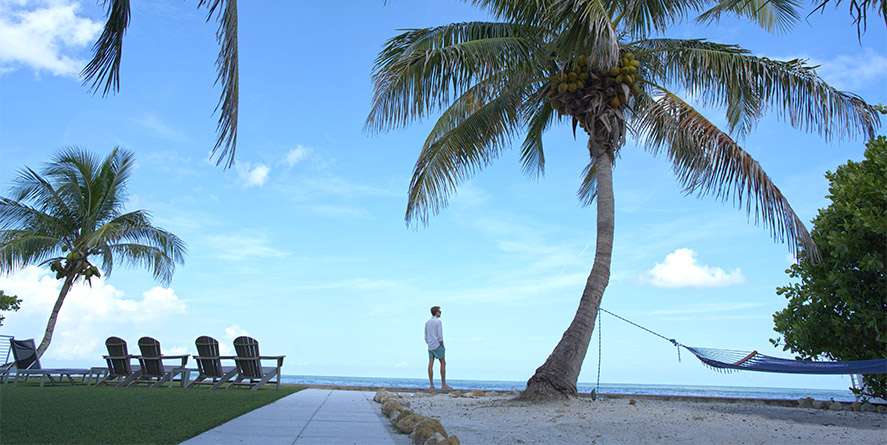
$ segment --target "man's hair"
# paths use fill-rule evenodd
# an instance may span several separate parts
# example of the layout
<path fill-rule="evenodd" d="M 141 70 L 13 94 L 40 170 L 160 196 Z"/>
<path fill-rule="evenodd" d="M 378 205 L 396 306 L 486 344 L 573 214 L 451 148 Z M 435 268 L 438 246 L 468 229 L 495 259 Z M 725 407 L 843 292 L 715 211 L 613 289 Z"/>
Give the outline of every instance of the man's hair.
<path fill-rule="evenodd" d="M 430 310 L 432 315 L 434 315 L 441 310 L 439 306 L 432 306 Z"/>

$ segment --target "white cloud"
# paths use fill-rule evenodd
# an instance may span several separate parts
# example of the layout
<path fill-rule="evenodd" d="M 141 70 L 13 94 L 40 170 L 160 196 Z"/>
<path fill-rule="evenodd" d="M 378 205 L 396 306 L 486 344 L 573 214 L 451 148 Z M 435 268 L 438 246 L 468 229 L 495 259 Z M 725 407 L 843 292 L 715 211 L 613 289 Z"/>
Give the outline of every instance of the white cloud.
<path fill-rule="evenodd" d="M 454 206 L 459 205 L 469 208 L 475 208 L 485 204 L 489 201 L 490 197 L 489 193 L 486 190 L 471 183 L 467 183 L 460 186 L 451 198 L 451 202 Z"/>
<path fill-rule="evenodd" d="M 820 66 L 816 72 L 830 84 L 838 89 L 855 90 L 865 85 L 883 85 L 887 80 L 887 56 L 879 54 L 870 48 L 865 48 L 863 53 L 849 54 L 844 54 L 825 60 L 811 58 L 808 64 Z"/>
<path fill-rule="evenodd" d="M 303 146 L 299 144 L 296 148 L 289 150 L 289 151 L 281 162 L 289 168 L 294 167 L 298 163 L 307 158 L 307 156 L 311 153 L 311 149 Z"/>
<path fill-rule="evenodd" d="M 248 331 L 240 327 L 239 325 L 235 324 L 224 329 L 226 339 L 232 341 L 238 337 L 243 336 L 249 336 Z"/>
<path fill-rule="evenodd" d="M 264 185 L 267 180 L 270 169 L 268 166 L 260 163 L 253 165 L 247 162 L 242 163 L 238 162 L 235 166 L 239 179 L 245 188 L 247 188 Z"/>
<path fill-rule="evenodd" d="M 232 356 L 237 354 L 233 347 L 233 340 L 241 336 L 247 336 L 250 334 L 238 325 L 234 324 L 224 329 L 224 339 L 228 341 L 220 341 L 220 355 L 225 356 Z"/>
<path fill-rule="evenodd" d="M 649 312 L 649 315 L 654 316 L 696 315 L 703 314 L 707 314 L 723 312 L 728 312 L 732 313 L 738 311 L 748 309 L 752 309 L 764 306 L 764 303 L 747 302 L 733 303 L 714 303 L 702 302 L 704 303 L 695 304 L 691 307 L 672 309 L 657 310 Z"/>
<path fill-rule="evenodd" d="M 87 284 L 78 284 L 72 287 L 59 314 L 51 346 L 46 353 L 46 358 L 65 360 L 77 359 L 93 361 L 104 352 L 104 340 L 111 335 L 124 335 L 121 331 L 136 326 L 151 325 L 158 329 L 168 320 L 187 312 L 187 304 L 179 298 L 171 288 L 155 287 L 143 293 L 140 299 L 130 298 L 123 292 L 101 279 L 93 278 L 91 287 Z M 42 339 L 43 331 L 60 290 L 61 282 L 52 278 L 46 270 L 32 265 L 14 274 L 0 277 L 0 289 L 17 296 L 23 300 L 21 310 L 7 314 L 3 329 L 22 338 L 34 337 L 38 344 Z"/>
<path fill-rule="evenodd" d="M 157 115 L 149 114 L 133 120 L 135 123 L 153 132 L 155 136 L 163 137 L 176 140 L 182 140 L 186 139 L 183 135 Z M 174 156 L 179 154 L 173 152 Z"/>
<path fill-rule="evenodd" d="M 362 219 L 369 219 L 373 217 L 367 210 L 360 208 L 346 206 L 322 204 L 324 205 L 313 205 L 308 207 L 308 210 L 312 213 L 321 216 L 333 218 Z"/>
<path fill-rule="evenodd" d="M 246 233 L 231 235 L 220 235 L 210 236 L 208 239 L 210 246 L 215 251 L 213 256 L 220 259 L 225 260 L 242 261 L 246 258 L 281 258 L 287 256 L 288 253 L 274 248 L 270 246 L 270 242 L 266 235 L 259 232 L 250 231 Z"/>
<path fill-rule="evenodd" d="M 696 264 L 696 254 L 692 249 L 682 248 L 666 256 L 664 263 L 657 263 L 641 277 L 641 282 L 655 286 L 672 288 L 681 287 L 718 287 L 734 285 L 744 283 L 746 279 L 738 268 L 729 273 L 718 267 Z"/>
<path fill-rule="evenodd" d="M 0 43 L 0 70 L 4 71 L 26 66 L 38 72 L 43 70 L 50 71 L 53 75 L 76 77 L 87 62 L 79 57 L 81 51 L 95 40 L 103 26 L 101 22 L 78 16 L 80 3 L 70 0 L 40 0 L 36 1 L 14 0 L 0 0 Z"/>

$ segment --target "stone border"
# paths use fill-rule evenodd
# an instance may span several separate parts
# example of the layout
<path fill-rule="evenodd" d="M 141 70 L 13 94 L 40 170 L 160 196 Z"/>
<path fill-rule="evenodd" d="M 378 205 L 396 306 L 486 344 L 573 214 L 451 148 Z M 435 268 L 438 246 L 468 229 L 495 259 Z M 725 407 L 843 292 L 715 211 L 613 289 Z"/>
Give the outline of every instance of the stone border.
<path fill-rule="evenodd" d="M 381 410 L 383 414 L 388 417 L 397 430 L 403 434 L 408 434 L 413 443 L 417 445 L 461 445 L 457 435 L 449 436 L 438 420 L 419 415 L 409 409 L 410 403 L 398 394 L 389 392 L 383 388 L 376 392 L 373 401 L 382 404 Z"/>

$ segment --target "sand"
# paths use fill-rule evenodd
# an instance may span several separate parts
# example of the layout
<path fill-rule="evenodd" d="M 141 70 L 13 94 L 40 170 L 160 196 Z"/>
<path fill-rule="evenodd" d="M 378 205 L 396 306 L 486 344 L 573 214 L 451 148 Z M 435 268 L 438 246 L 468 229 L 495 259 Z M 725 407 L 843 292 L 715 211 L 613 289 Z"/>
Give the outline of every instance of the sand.
<path fill-rule="evenodd" d="M 638 397 L 634 406 L 626 399 L 593 400 L 582 398 L 536 405 L 512 401 L 510 396 L 455 398 L 445 394 L 402 393 L 416 413 L 439 420 L 449 435 L 457 435 L 463 444 L 569 444 L 640 443 L 737 444 L 812 443 L 835 444 L 845 443 L 876 444 L 887 443 L 887 415 L 878 413 L 834 411 L 768 405 L 750 402 L 733 403 L 705 401 L 665 401 Z"/>

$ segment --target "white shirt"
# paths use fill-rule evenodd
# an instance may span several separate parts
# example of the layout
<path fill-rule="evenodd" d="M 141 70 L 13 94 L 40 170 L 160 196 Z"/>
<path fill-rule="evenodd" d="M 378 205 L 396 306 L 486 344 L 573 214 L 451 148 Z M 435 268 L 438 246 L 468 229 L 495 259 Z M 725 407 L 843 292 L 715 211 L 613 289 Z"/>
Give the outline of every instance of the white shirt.
<path fill-rule="evenodd" d="M 425 323 L 425 340 L 428 346 L 428 350 L 433 350 L 438 348 L 443 340 L 442 329 L 442 324 L 439 318 L 433 316 Z"/>

